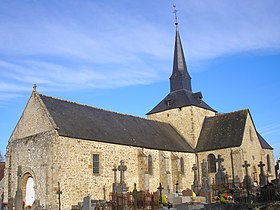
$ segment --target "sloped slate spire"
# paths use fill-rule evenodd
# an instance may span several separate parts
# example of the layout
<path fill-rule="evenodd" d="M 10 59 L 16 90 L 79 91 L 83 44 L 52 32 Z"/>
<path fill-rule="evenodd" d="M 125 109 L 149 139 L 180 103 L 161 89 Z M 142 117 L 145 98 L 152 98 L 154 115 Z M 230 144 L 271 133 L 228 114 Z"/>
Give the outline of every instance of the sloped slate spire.
<path fill-rule="evenodd" d="M 170 78 L 170 92 L 172 92 L 178 90 L 184 89 L 189 91 L 192 92 L 191 82 L 191 78 L 188 72 L 185 59 L 182 45 L 179 33 L 178 27 L 178 23 L 176 23 L 176 33 L 175 42 L 174 55 L 173 66 L 173 70 L 172 74 Z"/>

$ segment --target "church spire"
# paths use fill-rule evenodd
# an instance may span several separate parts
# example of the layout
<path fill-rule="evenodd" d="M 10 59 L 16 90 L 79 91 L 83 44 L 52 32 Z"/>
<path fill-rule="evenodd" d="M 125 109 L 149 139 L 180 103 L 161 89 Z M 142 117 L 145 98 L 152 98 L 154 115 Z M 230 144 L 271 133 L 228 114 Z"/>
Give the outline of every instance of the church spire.
<path fill-rule="evenodd" d="M 173 66 L 173 70 L 172 74 L 170 78 L 170 92 L 183 89 L 187 90 L 191 92 L 192 92 L 191 82 L 191 78 L 188 72 L 185 59 L 182 45 L 179 33 L 178 26 L 177 14 L 176 5 L 174 5 L 175 20 L 176 30 L 175 42 L 174 55 Z"/>

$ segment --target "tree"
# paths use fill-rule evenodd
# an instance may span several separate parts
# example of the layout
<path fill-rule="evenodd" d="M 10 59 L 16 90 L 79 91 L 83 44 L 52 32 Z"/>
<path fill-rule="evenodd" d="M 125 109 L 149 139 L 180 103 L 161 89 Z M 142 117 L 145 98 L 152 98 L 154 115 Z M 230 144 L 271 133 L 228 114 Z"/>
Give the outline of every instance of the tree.
<path fill-rule="evenodd" d="M 0 150 L 0 162 L 4 162 L 5 160 L 4 156 Z"/>

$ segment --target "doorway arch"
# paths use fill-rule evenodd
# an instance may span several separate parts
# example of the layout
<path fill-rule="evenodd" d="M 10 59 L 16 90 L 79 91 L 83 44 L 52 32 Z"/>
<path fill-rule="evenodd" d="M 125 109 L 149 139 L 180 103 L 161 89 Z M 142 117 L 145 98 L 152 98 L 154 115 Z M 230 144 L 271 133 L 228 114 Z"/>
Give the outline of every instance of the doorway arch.
<path fill-rule="evenodd" d="M 21 185 L 22 192 L 23 196 L 23 201 L 25 202 L 25 206 L 32 206 L 35 200 L 35 182 L 34 177 L 30 174 L 32 173 L 27 172 L 22 176 Z"/>

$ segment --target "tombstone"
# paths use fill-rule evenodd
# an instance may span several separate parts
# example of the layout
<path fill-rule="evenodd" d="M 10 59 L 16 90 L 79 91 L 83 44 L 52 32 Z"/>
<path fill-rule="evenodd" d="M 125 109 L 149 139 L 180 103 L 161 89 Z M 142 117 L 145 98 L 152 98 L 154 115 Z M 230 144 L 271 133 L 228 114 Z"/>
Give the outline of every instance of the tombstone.
<path fill-rule="evenodd" d="M 134 209 L 137 209 L 138 193 L 136 187 L 136 183 L 134 183 L 134 188 L 132 192 L 133 199 L 133 203 Z"/>
<path fill-rule="evenodd" d="M 260 161 L 258 165 L 258 166 L 260 169 L 259 179 L 260 181 L 260 186 L 262 187 L 266 185 L 267 185 L 267 178 L 265 174 L 264 169 L 265 164 L 261 161 Z"/>
<path fill-rule="evenodd" d="M 193 169 L 194 174 L 193 189 L 193 190 L 197 195 L 199 192 L 199 187 L 198 172 L 198 168 L 196 164 L 193 164 L 192 171 Z"/>
<path fill-rule="evenodd" d="M 22 210 L 23 208 L 23 196 L 22 191 L 20 186 L 22 173 L 22 166 L 20 166 L 22 165 L 18 166 L 17 177 L 17 189 L 14 202 L 15 208 L 15 210 Z"/>
<path fill-rule="evenodd" d="M 38 210 L 41 209 L 40 202 L 40 200 L 36 199 L 35 199 L 32 205 L 32 207 L 34 210 Z"/>
<path fill-rule="evenodd" d="M 91 197 L 89 195 L 85 197 L 84 197 L 83 201 L 82 210 L 93 210 L 96 208 L 92 207 L 91 201 Z"/>
<path fill-rule="evenodd" d="M 215 186 L 216 184 L 218 188 L 221 192 L 223 185 L 225 185 L 225 175 L 224 170 L 222 164 L 222 162 L 225 160 L 220 156 L 222 155 L 218 155 L 218 158 L 214 161 L 218 163 L 218 171 L 215 175 Z"/>

